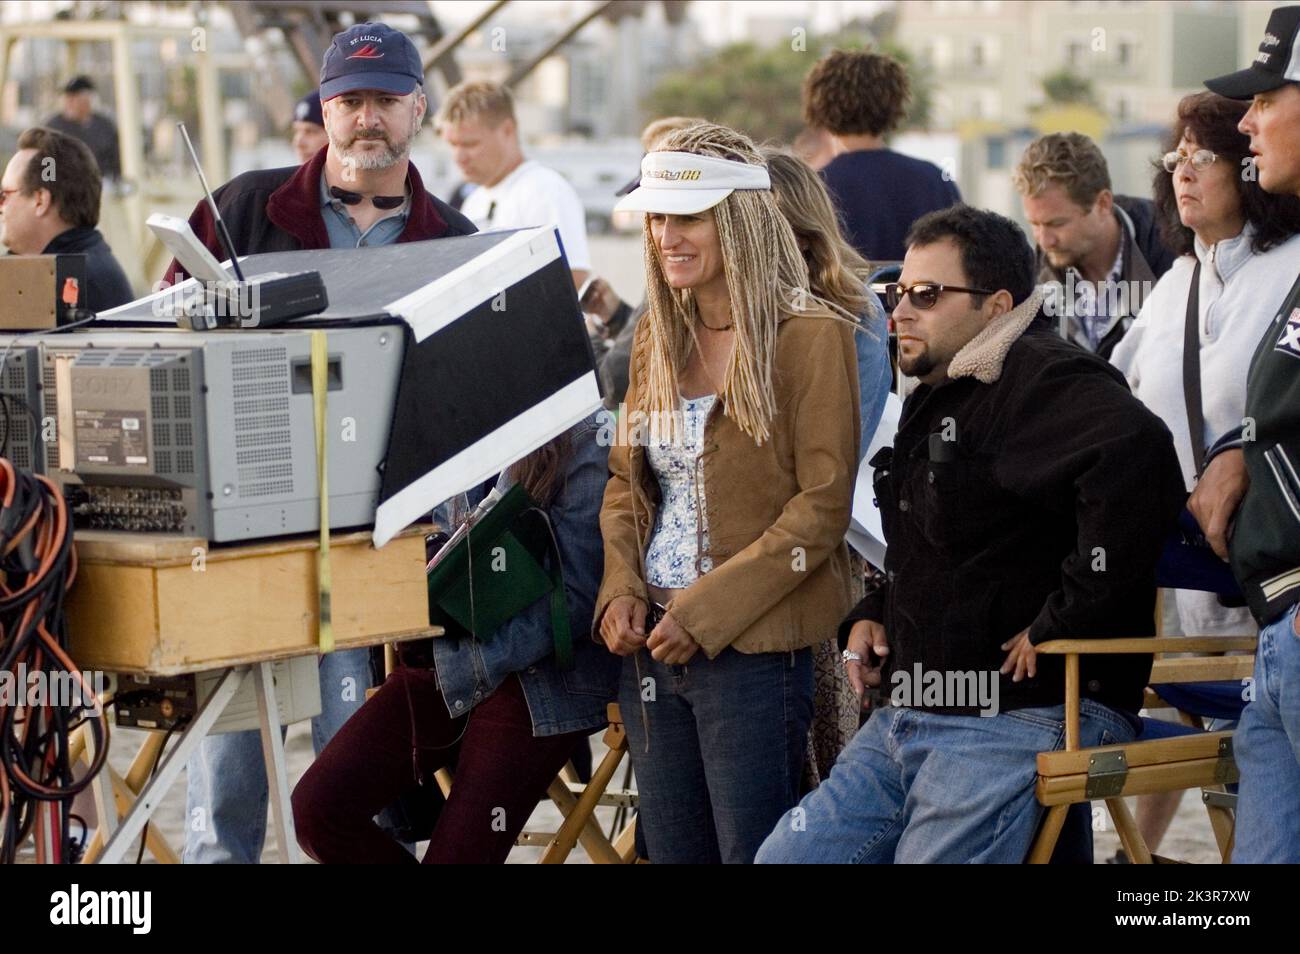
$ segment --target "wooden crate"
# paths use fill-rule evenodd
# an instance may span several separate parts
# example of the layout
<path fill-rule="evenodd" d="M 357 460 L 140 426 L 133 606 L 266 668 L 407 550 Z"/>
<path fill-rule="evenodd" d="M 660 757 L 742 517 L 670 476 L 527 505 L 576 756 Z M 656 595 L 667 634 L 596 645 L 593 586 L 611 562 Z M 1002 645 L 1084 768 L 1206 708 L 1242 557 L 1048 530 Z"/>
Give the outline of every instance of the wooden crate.
<path fill-rule="evenodd" d="M 245 546 L 210 547 L 200 539 L 95 531 L 77 532 L 78 572 L 66 605 L 72 657 L 84 669 L 168 675 L 307 654 L 318 646 L 317 536 L 297 537 Z M 333 626 L 336 648 L 343 649 L 435 634 L 428 622 L 424 538 L 430 527 L 417 525 L 375 551 L 368 531 L 335 535 L 330 542 Z"/>

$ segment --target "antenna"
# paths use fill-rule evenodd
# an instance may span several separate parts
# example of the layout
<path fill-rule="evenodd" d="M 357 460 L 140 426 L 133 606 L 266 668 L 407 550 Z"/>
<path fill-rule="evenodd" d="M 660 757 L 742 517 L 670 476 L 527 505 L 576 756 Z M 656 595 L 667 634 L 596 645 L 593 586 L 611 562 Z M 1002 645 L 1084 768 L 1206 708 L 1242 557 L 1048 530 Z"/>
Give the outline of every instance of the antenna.
<path fill-rule="evenodd" d="M 218 236 L 229 259 L 237 280 L 241 282 L 245 281 L 231 237 L 216 205 L 184 122 L 178 122 L 177 126 L 180 131 L 205 194 L 211 212 L 214 218 Z"/>

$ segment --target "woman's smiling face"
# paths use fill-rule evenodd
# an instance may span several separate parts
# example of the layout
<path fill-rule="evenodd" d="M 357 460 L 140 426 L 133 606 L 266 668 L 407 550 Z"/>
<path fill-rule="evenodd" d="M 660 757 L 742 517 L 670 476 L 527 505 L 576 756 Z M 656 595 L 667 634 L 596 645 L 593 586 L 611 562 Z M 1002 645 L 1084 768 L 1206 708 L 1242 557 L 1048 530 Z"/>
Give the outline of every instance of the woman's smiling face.
<path fill-rule="evenodd" d="M 714 214 L 712 210 L 690 215 L 648 213 L 650 233 L 666 281 L 673 289 L 700 288 L 721 279 L 724 273 L 722 253 Z"/>

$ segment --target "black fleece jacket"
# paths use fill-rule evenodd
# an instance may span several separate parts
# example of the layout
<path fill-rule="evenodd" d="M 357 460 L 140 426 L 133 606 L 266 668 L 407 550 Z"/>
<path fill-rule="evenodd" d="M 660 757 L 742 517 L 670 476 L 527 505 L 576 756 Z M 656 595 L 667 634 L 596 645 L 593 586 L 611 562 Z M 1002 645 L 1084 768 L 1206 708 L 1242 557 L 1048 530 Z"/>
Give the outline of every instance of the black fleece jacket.
<path fill-rule="evenodd" d="M 1108 362 L 1059 337 L 1041 322 L 1034 322 L 1009 347 L 996 382 L 985 384 L 971 375 L 916 389 L 906 400 L 894 445 L 875 456 L 875 487 L 888 543 L 885 586 L 859 603 L 840 629 L 841 643 L 857 619 L 882 621 L 891 649 L 884 674 L 887 693 L 894 671 L 987 671 L 999 669 L 1007 654 L 1000 646 L 1027 628 L 1033 644 L 1060 638 L 1140 637 L 1154 635 L 1155 565 L 1186 497 L 1170 433 L 1128 390 L 1123 378 Z M 1150 670 L 1151 656 L 1085 656 L 1081 668 L 1084 695 L 1117 709 L 1137 712 Z M 1036 677 L 1016 683 L 1002 675 L 999 685 L 999 709 L 1057 705 L 1064 701 L 1063 656 L 1038 655 Z M 939 706 L 933 710 L 975 715 L 976 707 Z"/>
<path fill-rule="evenodd" d="M 320 178 L 328 147 L 323 147 L 313 158 L 300 166 L 246 172 L 215 190 L 214 199 L 228 228 L 238 256 L 304 249 L 329 249 L 329 238 L 320 207 Z M 406 242 L 471 234 L 478 230 L 471 221 L 426 191 L 415 165 L 408 165 L 407 183 L 413 198 L 407 223 L 397 242 Z M 228 257 L 217 238 L 215 224 L 205 199 L 199 201 L 188 221 L 196 235 L 221 262 Z M 173 259 L 164 277 L 172 285 L 183 279 L 178 263 Z"/>

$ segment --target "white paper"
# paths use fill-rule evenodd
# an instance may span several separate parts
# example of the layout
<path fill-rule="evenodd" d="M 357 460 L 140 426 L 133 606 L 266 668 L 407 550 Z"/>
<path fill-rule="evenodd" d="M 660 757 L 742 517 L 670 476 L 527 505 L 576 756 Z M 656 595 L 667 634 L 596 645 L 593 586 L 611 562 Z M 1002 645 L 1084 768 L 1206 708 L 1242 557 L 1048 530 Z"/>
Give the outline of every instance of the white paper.
<path fill-rule="evenodd" d="M 892 445 L 901 415 L 902 401 L 891 392 L 887 397 L 880 421 L 859 467 L 853 496 L 851 525 L 846 535 L 847 543 L 877 568 L 883 568 L 886 548 L 886 543 L 880 513 L 876 503 L 873 485 L 873 468 L 868 463 L 880 448 Z"/>

